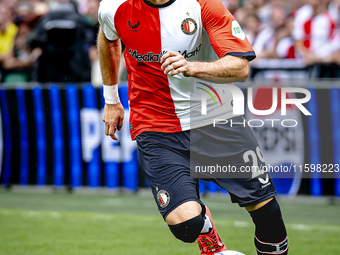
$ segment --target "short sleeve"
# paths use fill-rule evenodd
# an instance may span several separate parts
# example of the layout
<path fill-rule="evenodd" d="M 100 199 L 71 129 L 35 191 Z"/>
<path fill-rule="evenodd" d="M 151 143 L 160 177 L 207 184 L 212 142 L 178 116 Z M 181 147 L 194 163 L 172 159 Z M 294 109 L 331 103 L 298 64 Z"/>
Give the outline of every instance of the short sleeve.
<path fill-rule="evenodd" d="M 124 1 L 108 0 L 104 0 L 102 1 L 101 1 L 98 13 L 98 19 L 101 27 L 104 33 L 108 40 L 114 41 L 120 38 L 116 29 L 114 21 L 114 18 L 119 7 Z"/>
<path fill-rule="evenodd" d="M 211 45 L 215 51 L 219 58 L 229 55 L 248 58 L 249 61 L 254 60 L 256 56 L 254 51 L 245 34 L 237 21 L 234 17 L 225 7 L 220 0 L 198 0 L 201 6 L 201 17 L 203 25 L 207 32 L 208 33 Z"/>

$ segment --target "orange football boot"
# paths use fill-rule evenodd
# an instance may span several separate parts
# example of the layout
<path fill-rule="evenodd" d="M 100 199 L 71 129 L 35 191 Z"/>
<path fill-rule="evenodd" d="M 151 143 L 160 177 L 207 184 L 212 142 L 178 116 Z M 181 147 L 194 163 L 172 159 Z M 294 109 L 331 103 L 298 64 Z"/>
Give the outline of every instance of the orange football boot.
<path fill-rule="evenodd" d="M 206 205 L 206 215 L 208 215 L 212 224 L 213 228 L 208 234 L 202 234 L 198 237 L 196 242 L 198 243 L 200 250 L 201 255 L 212 255 L 216 253 L 226 251 L 227 249 L 225 245 L 222 241 L 218 234 L 216 229 L 212 220 L 211 214 L 209 210 Z"/>

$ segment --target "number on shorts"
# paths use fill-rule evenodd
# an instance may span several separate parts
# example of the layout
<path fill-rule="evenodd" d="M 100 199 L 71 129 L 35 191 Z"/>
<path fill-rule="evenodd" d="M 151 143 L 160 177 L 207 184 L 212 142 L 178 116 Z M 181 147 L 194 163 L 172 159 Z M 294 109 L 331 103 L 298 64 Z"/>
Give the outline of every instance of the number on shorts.
<path fill-rule="evenodd" d="M 260 169 L 259 170 L 258 159 L 263 163 L 265 163 L 265 161 L 263 157 L 260 149 L 258 145 L 256 148 L 256 154 L 253 150 L 249 150 L 244 153 L 243 158 L 245 162 L 246 163 L 247 163 L 252 160 L 253 160 L 253 168 L 251 169 L 252 171 L 252 179 L 253 179 L 265 173 L 264 172 L 264 171 Z"/>

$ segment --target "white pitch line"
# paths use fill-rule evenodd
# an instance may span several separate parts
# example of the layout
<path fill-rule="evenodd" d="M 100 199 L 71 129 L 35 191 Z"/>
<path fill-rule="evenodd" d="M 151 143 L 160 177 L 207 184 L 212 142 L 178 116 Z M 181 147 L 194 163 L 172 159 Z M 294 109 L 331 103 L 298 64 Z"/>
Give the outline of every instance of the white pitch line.
<path fill-rule="evenodd" d="M 60 213 L 56 212 L 51 212 L 51 216 L 55 218 L 56 218 L 60 217 Z"/>

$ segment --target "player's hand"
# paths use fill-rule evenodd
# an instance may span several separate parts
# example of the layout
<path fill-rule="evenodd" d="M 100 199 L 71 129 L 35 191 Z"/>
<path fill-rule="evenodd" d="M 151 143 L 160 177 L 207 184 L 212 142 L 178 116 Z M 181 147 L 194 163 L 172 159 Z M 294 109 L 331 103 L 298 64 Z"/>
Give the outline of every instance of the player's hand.
<path fill-rule="evenodd" d="M 105 135 L 110 136 L 110 137 L 115 140 L 119 140 L 118 139 L 115 134 L 116 130 L 120 131 L 123 125 L 124 113 L 124 109 L 121 103 L 120 103 L 113 105 L 109 104 L 105 104 L 104 110 L 103 113 L 103 120 L 105 123 Z"/>
<path fill-rule="evenodd" d="M 166 71 L 163 73 L 173 76 L 182 72 L 184 76 L 192 76 L 192 70 L 193 64 L 192 62 L 188 62 L 179 52 L 170 51 L 163 55 L 160 62 L 162 64 L 161 68 Z"/>

